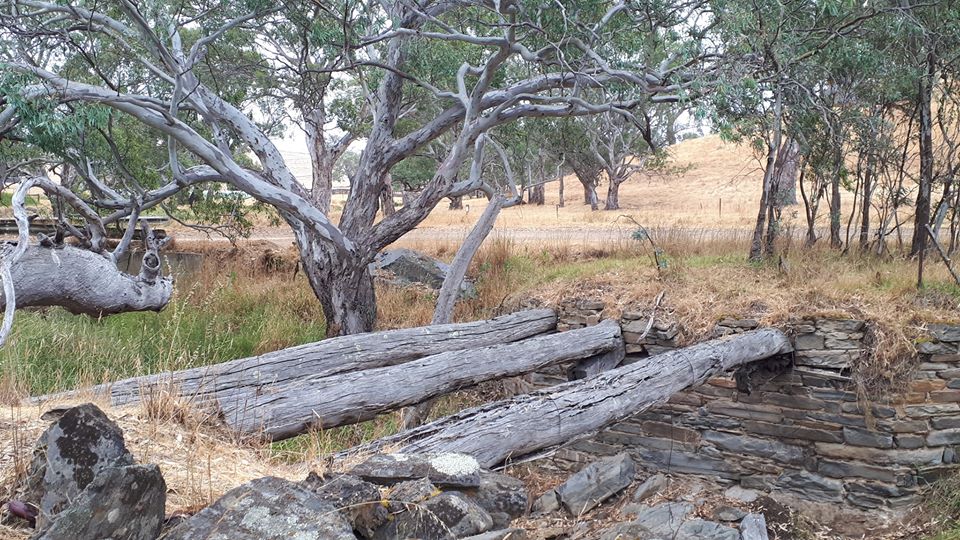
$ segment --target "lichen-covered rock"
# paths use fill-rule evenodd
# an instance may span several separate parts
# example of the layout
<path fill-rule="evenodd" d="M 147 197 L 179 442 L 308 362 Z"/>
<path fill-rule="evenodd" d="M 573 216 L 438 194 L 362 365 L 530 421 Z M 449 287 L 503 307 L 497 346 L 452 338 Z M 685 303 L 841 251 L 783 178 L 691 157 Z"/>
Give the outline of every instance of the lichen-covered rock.
<path fill-rule="evenodd" d="M 39 510 L 37 526 L 41 531 L 48 526 L 54 516 L 59 513 L 85 489 L 100 472 L 108 468 L 132 465 L 135 460 L 125 447 L 122 430 L 93 404 L 83 404 L 66 410 L 40 437 L 36 443 L 27 476 L 20 488 L 16 498 L 35 505 Z"/>
<path fill-rule="evenodd" d="M 364 481 L 352 475 L 341 475 L 325 480 L 315 473 L 311 473 L 301 484 L 312 491 L 321 499 L 331 504 L 338 509 L 351 525 L 355 532 L 366 538 L 371 538 L 376 530 L 388 520 L 388 511 L 382 503 L 382 498 L 379 490 L 375 485 Z"/>
<path fill-rule="evenodd" d="M 72 540 L 155 540 L 159 534 L 164 520 L 166 485 L 158 467 L 154 465 L 132 465 L 121 467 L 113 467 L 102 470 L 74 501 L 55 517 L 49 526 L 36 536 L 36 540 L 59 540 L 68 538 Z"/>
<path fill-rule="evenodd" d="M 561 503 L 570 514 L 577 516 L 594 508 L 610 497 L 624 489 L 633 482 L 635 473 L 635 466 L 628 454 L 622 453 L 615 456 L 594 462 L 572 476 L 563 484 L 556 489 Z"/>
<path fill-rule="evenodd" d="M 452 453 L 430 454 L 376 454 L 354 468 L 349 472 L 366 481 L 381 485 L 388 485 L 407 480 L 426 478 L 438 487 L 469 488 L 480 487 L 480 465 L 471 455 Z"/>
<path fill-rule="evenodd" d="M 461 490 L 462 494 L 475 502 L 490 514 L 494 521 L 494 527 L 501 528 L 507 528 L 513 520 L 525 514 L 529 506 L 529 494 L 523 482 L 510 476 L 490 471 L 482 471 L 480 475 L 480 486 L 476 488 L 468 488 Z"/>
<path fill-rule="evenodd" d="M 229 491 L 213 504 L 172 529 L 164 536 L 164 540 L 357 540 L 349 523 L 330 503 L 324 501 L 310 490 L 296 483 L 276 477 L 266 477 L 255 480 Z"/>
<path fill-rule="evenodd" d="M 409 539 L 428 540 L 438 540 L 457 539 L 487 532 L 493 528 L 493 518 L 477 504 L 454 492 L 444 492 L 421 503 L 404 505 L 406 509 L 394 515 L 392 520 L 378 530 L 374 536 L 374 540 L 405 540 Z"/>

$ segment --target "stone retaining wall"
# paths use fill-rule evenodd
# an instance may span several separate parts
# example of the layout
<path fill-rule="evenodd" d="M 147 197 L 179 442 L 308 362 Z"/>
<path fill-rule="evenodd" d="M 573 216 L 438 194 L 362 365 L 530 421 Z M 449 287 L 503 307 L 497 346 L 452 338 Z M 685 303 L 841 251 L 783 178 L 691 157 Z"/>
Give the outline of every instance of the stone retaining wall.
<path fill-rule="evenodd" d="M 959 467 L 960 429 L 960 326 L 929 325 L 929 338 L 918 342 L 919 364 L 903 393 L 867 407 L 861 404 L 850 372 L 869 342 L 869 327 L 863 320 L 794 320 L 783 328 L 793 337 L 797 349 L 794 368 L 748 393 L 738 391 L 732 375 L 714 378 L 703 386 L 674 396 L 668 403 L 617 424 L 586 440 L 576 442 L 557 453 L 557 463 L 574 469 L 600 455 L 613 455 L 626 449 L 641 464 L 661 470 L 710 476 L 723 482 L 792 495 L 811 502 L 841 503 L 862 509 L 903 509 L 915 502 L 924 485 Z M 621 318 L 630 363 L 676 346 L 677 325 L 659 320 L 642 340 L 649 313 L 627 311 Z M 597 302 L 572 302 L 561 306 L 561 328 L 574 328 L 599 322 L 604 305 Z M 716 335 L 742 332 L 759 326 L 750 319 L 726 319 L 717 324 Z M 539 382 L 547 384 L 564 373 L 543 374 Z"/>

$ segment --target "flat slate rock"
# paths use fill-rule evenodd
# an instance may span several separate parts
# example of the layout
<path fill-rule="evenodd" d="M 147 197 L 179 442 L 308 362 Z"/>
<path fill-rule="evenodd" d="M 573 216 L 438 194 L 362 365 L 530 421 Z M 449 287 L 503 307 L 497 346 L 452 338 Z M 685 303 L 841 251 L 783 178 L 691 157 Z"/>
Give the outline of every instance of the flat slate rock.
<path fill-rule="evenodd" d="M 103 469 L 73 502 L 53 518 L 53 523 L 34 538 L 42 540 L 153 540 L 157 538 L 164 522 L 166 493 L 166 485 L 158 467 L 154 465 L 133 465 Z"/>
<path fill-rule="evenodd" d="M 744 517 L 740 524 L 740 532 L 742 540 L 769 540 L 766 522 L 763 514 L 755 513 L 751 513 Z"/>
<path fill-rule="evenodd" d="M 668 479 L 663 474 L 657 473 L 647 479 L 639 485 L 632 495 L 631 500 L 636 503 L 641 502 L 654 495 L 667 487 L 668 483 Z"/>
<path fill-rule="evenodd" d="M 480 466 L 474 457 L 464 454 L 452 453 L 430 454 L 397 454 L 377 454 L 353 468 L 350 473 L 366 481 L 381 485 L 392 485 L 401 481 L 427 478 L 436 486 L 446 488 L 476 488 L 480 486 Z"/>
<path fill-rule="evenodd" d="M 329 503 L 324 501 L 306 487 L 277 477 L 264 477 L 240 486 L 228 492 L 212 505 L 199 512 L 164 535 L 164 540 L 355 540 L 350 523 Z"/>
<path fill-rule="evenodd" d="M 572 476 L 562 485 L 556 488 L 561 504 L 571 515 L 578 516 L 593 509 L 607 499 L 623 490 L 633 482 L 635 474 L 635 466 L 628 454 L 622 453 L 615 456 L 591 463 Z"/>
<path fill-rule="evenodd" d="M 636 524 L 651 532 L 652 534 L 670 538 L 678 531 L 687 518 L 694 511 L 694 507 L 691 503 L 677 502 L 669 502 L 640 510 L 632 523 Z"/>
<path fill-rule="evenodd" d="M 683 522 L 674 535 L 669 536 L 675 540 L 741 540 L 741 535 L 737 530 L 728 526 L 713 522 L 700 519 L 693 519 Z"/>
<path fill-rule="evenodd" d="M 135 460 L 125 447 L 122 430 L 96 406 L 88 403 L 67 409 L 45 430 L 36 443 L 27 476 L 18 493 L 18 499 L 31 503 L 40 508 L 37 523 L 38 529 L 45 529 L 54 516 L 66 508 L 70 501 L 76 499 L 101 471 L 111 467 L 132 465 Z"/>

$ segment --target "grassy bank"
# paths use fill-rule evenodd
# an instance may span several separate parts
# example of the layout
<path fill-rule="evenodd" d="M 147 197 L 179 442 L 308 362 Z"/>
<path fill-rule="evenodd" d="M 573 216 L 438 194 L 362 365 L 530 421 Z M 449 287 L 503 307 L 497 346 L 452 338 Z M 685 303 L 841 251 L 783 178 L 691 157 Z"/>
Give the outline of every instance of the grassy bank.
<path fill-rule="evenodd" d="M 476 259 L 471 272 L 477 283 L 479 297 L 458 304 L 456 319 L 469 320 L 488 317 L 530 302 L 554 304 L 571 297 L 603 298 L 614 310 L 647 305 L 658 292 L 666 290 L 665 315 L 681 323 L 681 339 L 690 342 L 706 337 L 718 319 L 728 316 L 751 316 L 771 325 L 801 315 L 830 313 L 872 320 L 883 330 L 887 363 L 909 348 L 925 321 L 956 319 L 960 290 L 940 266 L 928 264 L 926 289 L 916 291 L 914 261 L 852 256 L 825 249 L 795 251 L 787 257 L 787 267 L 776 264 L 754 264 L 744 261 L 742 242 L 700 236 L 695 240 L 655 230 L 665 267 L 656 269 L 646 244 L 638 242 L 587 248 L 557 244 L 546 246 L 514 243 L 508 238 L 492 237 Z M 210 256 L 201 273 L 177 280 L 174 302 L 162 312 L 125 314 L 97 320 L 56 309 L 18 312 L 10 344 L 0 352 L 4 398 L 49 392 L 145 373 L 210 364 L 322 339 L 325 334 L 322 313 L 302 273 L 295 274 L 285 265 L 251 266 L 249 257 Z M 420 289 L 396 289 L 378 286 L 378 326 L 384 329 L 428 324 L 432 313 L 434 293 Z M 454 245 L 439 244 L 416 246 L 442 258 L 452 258 Z"/>

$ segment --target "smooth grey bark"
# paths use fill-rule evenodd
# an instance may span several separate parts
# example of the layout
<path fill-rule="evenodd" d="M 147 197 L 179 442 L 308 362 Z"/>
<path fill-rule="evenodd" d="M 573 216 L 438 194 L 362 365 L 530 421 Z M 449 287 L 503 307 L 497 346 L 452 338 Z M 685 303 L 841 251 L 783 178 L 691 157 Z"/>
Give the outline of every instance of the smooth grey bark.
<path fill-rule="evenodd" d="M 508 314 L 490 320 L 404 329 L 338 337 L 284 349 L 261 355 L 192 369 L 148 375 L 96 386 L 91 389 L 95 395 L 107 395 L 114 406 L 136 403 L 160 393 L 200 403 L 212 400 L 228 401 L 230 397 L 247 390 L 268 391 L 273 387 L 309 377 L 325 377 L 343 373 L 400 364 L 418 358 L 447 351 L 484 347 L 523 339 L 556 330 L 557 314 L 551 309 L 537 309 Z M 39 396 L 37 400 L 68 396 L 78 392 L 49 396 Z"/>
<path fill-rule="evenodd" d="M 545 390 L 475 407 L 411 430 L 378 440 L 336 455 L 341 458 L 356 453 L 376 453 L 389 448 L 391 452 L 417 453 L 422 452 L 459 452 L 473 455 L 483 467 L 491 468 L 509 460 L 531 455 L 581 438 L 615 422 L 664 402 L 679 391 L 704 382 L 710 377 L 748 363 L 793 352 L 792 344 L 784 333 L 775 329 L 761 329 L 706 342 L 650 357 L 636 363 L 608 371 L 594 377 L 562 384 Z"/>
<path fill-rule="evenodd" d="M 460 294 L 460 288 L 470 264 L 478 250 L 493 228 L 504 204 L 503 198 L 499 195 L 495 195 L 490 201 L 482 214 L 461 245 L 450 265 L 438 295 L 437 303 L 431 323 L 436 324 L 443 324 L 452 321 L 453 313 L 456 302 Z"/>
<path fill-rule="evenodd" d="M 416 403 L 489 380 L 522 375 L 554 364 L 584 359 L 622 347 L 621 329 L 617 321 L 609 320 L 592 327 L 535 337 L 515 342 L 481 348 L 445 352 L 398 365 L 328 376 L 314 376 L 300 379 L 262 391 L 257 388 L 246 388 L 243 393 L 219 402 L 219 409 L 227 425 L 238 432 L 276 440 L 292 437 L 314 428 L 323 429 L 369 420 L 382 413 Z"/>
<path fill-rule="evenodd" d="M 49 306 L 60 306 L 75 314 L 84 314 L 97 317 L 132 311 L 159 311 L 166 306 L 172 296 L 173 282 L 172 278 L 160 276 L 160 260 L 154 251 L 145 255 L 141 274 L 134 276 L 121 272 L 109 257 L 68 245 L 60 247 L 46 247 L 30 245 L 11 270 L 17 308 Z"/>

